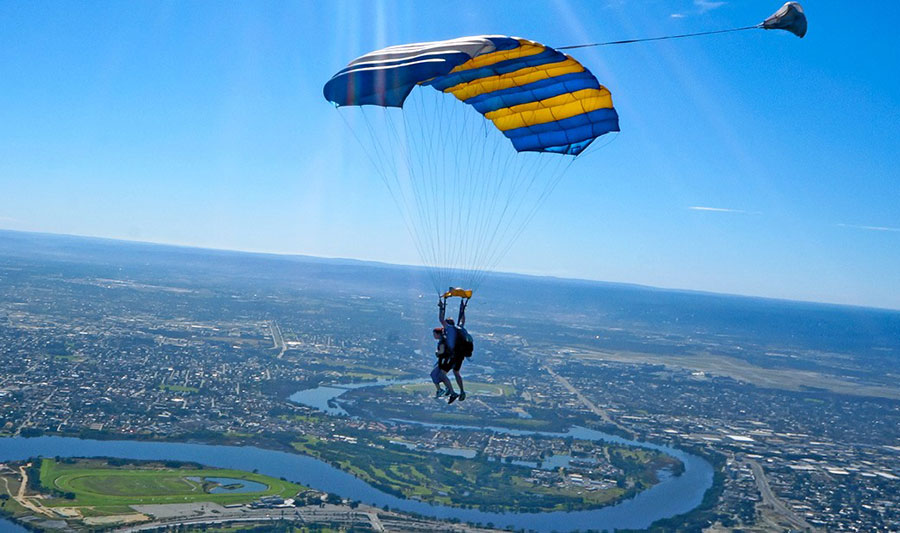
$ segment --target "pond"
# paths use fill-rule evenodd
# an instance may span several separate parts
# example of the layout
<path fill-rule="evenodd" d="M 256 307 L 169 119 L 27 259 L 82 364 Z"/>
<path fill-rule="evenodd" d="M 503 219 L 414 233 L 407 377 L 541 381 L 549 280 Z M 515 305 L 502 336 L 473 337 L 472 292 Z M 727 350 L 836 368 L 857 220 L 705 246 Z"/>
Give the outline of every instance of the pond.
<path fill-rule="evenodd" d="M 235 478 L 217 477 L 189 477 L 188 479 L 197 482 L 209 482 L 217 484 L 207 492 L 213 494 L 225 494 L 242 493 L 263 492 L 268 488 L 267 485 L 258 482 Z"/>

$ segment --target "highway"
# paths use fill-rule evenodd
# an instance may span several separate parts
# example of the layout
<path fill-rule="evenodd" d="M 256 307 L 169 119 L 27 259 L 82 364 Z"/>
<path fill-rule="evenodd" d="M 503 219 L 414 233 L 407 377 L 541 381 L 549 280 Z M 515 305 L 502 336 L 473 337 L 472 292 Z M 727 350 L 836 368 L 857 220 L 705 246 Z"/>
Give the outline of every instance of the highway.
<path fill-rule="evenodd" d="M 326 505 L 322 506 L 307 506 L 295 508 L 251 509 L 244 506 L 216 516 L 183 517 L 160 520 L 124 527 L 114 530 L 118 533 L 131 533 L 175 526 L 206 526 L 229 523 L 258 523 L 271 521 L 286 520 L 308 524 L 318 523 L 323 524 L 335 523 L 347 528 L 366 528 L 380 533 L 387 531 L 411 531 L 457 533 L 479 533 L 487 531 L 481 528 L 459 524 L 443 523 L 425 518 L 410 517 L 398 513 L 381 511 L 373 507 L 362 505 L 354 508 L 344 505 Z"/>
<path fill-rule="evenodd" d="M 762 466 L 755 461 L 746 459 L 746 463 L 750 466 L 752 471 L 762 498 L 763 505 L 767 505 L 771 507 L 773 511 L 779 515 L 794 528 L 804 531 L 818 531 L 813 526 L 797 515 L 775 496 L 771 489 Z"/>
<path fill-rule="evenodd" d="M 588 399 L 567 380 L 563 377 L 557 374 L 550 367 L 544 367 L 544 369 L 570 392 L 575 395 L 578 400 L 593 413 L 600 417 L 606 423 L 614 426 L 626 432 L 630 435 L 632 432 L 627 428 L 614 421 L 607 412 L 597 406 Z"/>

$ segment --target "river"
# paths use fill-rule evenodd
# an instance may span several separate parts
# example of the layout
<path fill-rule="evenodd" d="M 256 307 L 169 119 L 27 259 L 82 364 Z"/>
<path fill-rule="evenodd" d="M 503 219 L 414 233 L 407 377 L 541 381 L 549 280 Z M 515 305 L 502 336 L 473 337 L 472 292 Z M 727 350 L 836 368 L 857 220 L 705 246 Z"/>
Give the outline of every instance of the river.
<path fill-rule="evenodd" d="M 5 533 L 26 533 L 29 531 L 21 526 L 9 520 L 4 518 L 0 518 L 0 532 Z"/>
<path fill-rule="evenodd" d="M 443 519 L 453 518 L 472 523 L 492 523 L 500 527 L 509 526 L 546 532 L 581 529 L 643 528 L 655 521 L 689 511 L 700 503 L 704 493 L 712 484 L 713 467 L 704 459 L 670 447 L 632 441 L 589 429 L 575 427 L 564 433 L 533 432 L 500 428 L 489 428 L 495 432 L 522 435 L 572 436 L 580 439 L 599 440 L 651 448 L 663 451 L 684 462 L 685 472 L 678 476 L 671 476 L 633 498 L 612 506 L 586 511 L 536 513 L 498 513 L 436 505 L 400 498 L 380 491 L 357 478 L 322 461 L 306 456 L 248 446 L 243 447 L 164 442 L 86 440 L 66 437 L 0 438 L 0 461 L 21 460 L 36 456 L 87 457 L 103 456 L 147 460 L 168 460 L 191 461 L 215 467 L 253 471 L 298 482 L 310 487 L 381 507 L 386 505 L 400 510 Z M 328 403 L 348 389 L 344 387 L 328 387 L 299 392 L 290 398 L 295 401 L 316 399 L 313 406 L 329 408 Z M 351 387 L 374 386 L 370 383 Z"/>

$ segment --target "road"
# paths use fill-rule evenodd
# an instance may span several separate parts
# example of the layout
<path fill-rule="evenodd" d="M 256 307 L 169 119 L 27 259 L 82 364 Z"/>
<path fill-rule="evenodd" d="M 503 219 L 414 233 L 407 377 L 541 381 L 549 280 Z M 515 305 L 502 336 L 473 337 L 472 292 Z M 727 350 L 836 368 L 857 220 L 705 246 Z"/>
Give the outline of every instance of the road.
<path fill-rule="evenodd" d="M 556 373 L 550 367 L 544 367 L 544 369 L 570 392 L 586 407 L 593 413 L 600 417 L 606 423 L 614 426 L 632 435 L 632 431 L 613 420 L 606 411 L 598 407 L 573 386 L 568 380 Z"/>
<path fill-rule="evenodd" d="M 368 512 L 367 515 L 369 519 L 371 525 L 374 531 L 378 533 L 382 533 L 386 531 L 386 530 L 383 524 L 380 520 L 378 516 L 377 512 Z"/>
<path fill-rule="evenodd" d="M 231 523 L 255 523 L 279 520 L 283 519 L 307 524 L 326 523 L 337 523 L 343 527 L 370 528 L 377 532 L 395 531 L 450 532 L 483 533 L 484 529 L 466 525 L 441 522 L 420 517 L 411 517 L 393 512 L 383 512 L 369 506 L 359 506 L 355 509 L 344 505 L 327 505 L 323 507 L 309 506 L 297 508 L 251 509 L 243 507 L 215 516 L 185 517 L 154 521 L 120 528 L 115 531 L 122 533 L 130 533 L 168 527 L 190 525 L 195 526 Z"/>
<path fill-rule="evenodd" d="M 806 531 L 818 531 L 813 526 L 797 515 L 774 495 L 761 465 L 755 461 L 746 459 L 746 463 L 750 466 L 752 471 L 762 498 L 763 505 L 767 505 L 771 507 L 773 511 L 779 515 L 794 528 Z"/>
<path fill-rule="evenodd" d="M 282 358 L 286 350 L 286 344 L 285 344 L 281 330 L 276 321 L 268 321 L 268 324 L 272 337 L 274 348 L 279 349 L 279 352 L 276 357 L 280 359 Z"/>
<path fill-rule="evenodd" d="M 31 420 L 33 416 L 36 412 L 41 412 L 42 408 L 52 397 L 55 393 L 57 389 L 55 389 L 45 398 L 32 410 L 28 414 L 25 419 L 16 430 L 13 435 L 13 437 L 19 436 L 22 430 L 27 427 Z"/>
<path fill-rule="evenodd" d="M 14 500 L 22 506 L 37 514 L 53 517 L 54 515 L 49 511 L 40 505 L 35 503 L 28 499 L 25 494 L 28 482 L 28 477 L 26 467 L 22 466 L 19 470 L 22 480 L 18 490 L 17 494 L 13 496 Z M 7 481 L 7 492 L 9 489 Z"/>

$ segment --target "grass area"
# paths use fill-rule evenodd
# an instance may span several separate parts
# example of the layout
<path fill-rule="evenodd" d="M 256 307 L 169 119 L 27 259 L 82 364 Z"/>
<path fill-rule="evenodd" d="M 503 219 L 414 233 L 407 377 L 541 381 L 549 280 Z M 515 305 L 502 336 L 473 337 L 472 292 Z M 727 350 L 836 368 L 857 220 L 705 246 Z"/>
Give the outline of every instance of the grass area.
<path fill-rule="evenodd" d="M 251 433 L 241 432 L 229 431 L 221 434 L 227 438 L 249 438 L 255 436 Z"/>
<path fill-rule="evenodd" d="M 511 385 L 476 382 L 467 382 L 465 384 L 467 395 L 474 396 L 493 396 L 497 397 L 508 396 L 512 396 L 515 391 Z M 434 386 L 430 383 L 426 382 L 421 383 L 403 384 L 385 387 L 385 391 L 409 394 L 433 394 L 434 390 Z"/>
<path fill-rule="evenodd" d="M 481 427 L 494 426 L 536 431 L 561 431 L 582 421 L 570 416 L 560 416 L 557 411 L 545 409 L 529 408 L 527 418 L 513 415 L 507 411 L 502 415 L 498 413 L 493 414 L 482 412 L 478 414 L 454 409 L 429 409 L 416 411 L 413 418 L 420 422 Z M 434 385 L 425 380 L 414 383 L 395 384 L 384 387 L 365 387 L 349 391 L 341 398 L 356 401 L 350 405 L 345 405 L 345 409 L 352 415 L 366 418 L 383 419 L 407 419 L 411 417 L 409 402 L 419 399 L 424 402 L 431 402 L 434 395 Z M 491 401 L 516 400 L 518 392 L 514 386 L 509 384 L 466 381 L 467 403 L 484 403 L 491 406 Z M 397 401 L 385 401 L 384 398 L 393 398 Z"/>
<path fill-rule="evenodd" d="M 478 458 L 471 459 L 407 449 L 379 438 L 373 439 L 358 435 L 357 444 L 305 435 L 293 443 L 295 450 L 328 462 L 387 492 L 406 497 L 452 506 L 473 506 L 486 510 L 531 512 L 584 509 L 606 505 L 619 498 L 627 491 L 619 487 L 589 491 L 582 487 L 540 486 L 531 481 L 531 468 Z M 637 458 L 623 455 L 620 460 L 629 463 L 637 474 L 632 478 L 637 482 L 640 469 Z"/>
<path fill-rule="evenodd" d="M 98 517 L 133 514 L 135 511 L 127 505 L 109 505 L 111 506 L 93 507 L 83 507 L 79 508 L 79 511 L 83 517 Z"/>
<path fill-rule="evenodd" d="M 279 416 L 280 419 L 285 420 L 298 422 L 317 423 L 321 423 L 325 417 L 324 415 L 312 414 L 284 414 Z"/>
<path fill-rule="evenodd" d="M 259 474 L 227 469 L 211 469 L 192 467 L 166 468 L 159 464 L 129 464 L 121 466 L 112 466 L 102 460 L 79 460 L 60 462 L 50 459 L 43 459 L 41 466 L 40 482 L 45 489 L 74 495 L 74 499 L 59 497 L 43 501 L 46 506 L 81 507 L 93 507 L 92 515 L 114 514 L 135 504 L 187 503 L 200 501 L 224 504 L 251 502 L 263 496 L 276 495 L 288 498 L 303 490 L 302 486 Z M 203 479 L 212 477 L 231 478 L 257 482 L 264 485 L 266 489 L 256 492 L 221 494 L 212 494 L 208 492 L 215 485 Z"/>
<path fill-rule="evenodd" d="M 449 424 L 462 425 L 467 425 L 476 426 L 481 425 L 485 420 L 481 417 L 470 414 L 447 412 L 438 412 L 429 417 L 418 417 L 430 421 Z"/>
<path fill-rule="evenodd" d="M 30 511 L 26 509 L 16 502 L 12 497 L 18 491 L 20 484 L 14 475 L 7 472 L 5 475 L 0 476 L 0 495 L 6 494 L 10 498 L 0 501 L 0 517 L 4 514 L 14 516 L 22 516 L 30 514 Z"/>
<path fill-rule="evenodd" d="M 529 490 L 549 496 L 555 496 L 562 494 L 570 498 L 581 499 L 588 506 L 601 506 L 612 502 L 624 495 L 626 490 L 622 488 L 615 487 L 603 490 L 588 491 L 581 487 L 575 488 L 571 488 L 545 487 L 541 486 L 535 487 L 529 483 L 519 481 L 519 490 Z"/>
<path fill-rule="evenodd" d="M 900 388 L 894 383 L 887 384 L 877 381 L 871 376 L 865 379 L 850 380 L 842 376 L 823 371 L 794 368 L 763 367 L 746 360 L 719 354 L 699 353 L 680 355 L 669 354 L 664 357 L 654 354 L 635 352 L 605 352 L 586 347 L 572 347 L 574 357 L 584 359 L 623 362 L 630 364 L 644 363 L 684 369 L 691 371 L 701 371 L 714 376 L 727 376 L 740 381 L 745 381 L 760 387 L 794 391 L 800 391 L 810 384 L 837 394 L 879 397 L 896 400 L 900 398 Z"/>
<path fill-rule="evenodd" d="M 529 419 L 523 418 L 498 418 L 496 419 L 492 419 L 491 422 L 502 427 L 527 429 L 534 430 L 549 430 L 553 429 L 554 425 L 551 421 L 533 418 Z"/>
<path fill-rule="evenodd" d="M 395 368 L 387 368 L 364 365 L 359 364 L 358 359 L 350 358 L 343 358 L 336 356 L 327 357 L 327 362 L 323 360 L 313 365 L 316 369 L 321 371 L 328 370 L 333 370 L 341 374 L 343 378 L 353 377 L 355 381 L 398 378 L 403 376 L 404 372 Z"/>
<path fill-rule="evenodd" d="M 384 379 L 394 377 L 394 376 L 387 374 L 378 374 L 370 372 L 349 371 L 341 373 L 344 378 L 352 378 L 353 381 L 374 381 L 380 379 Z"/>

